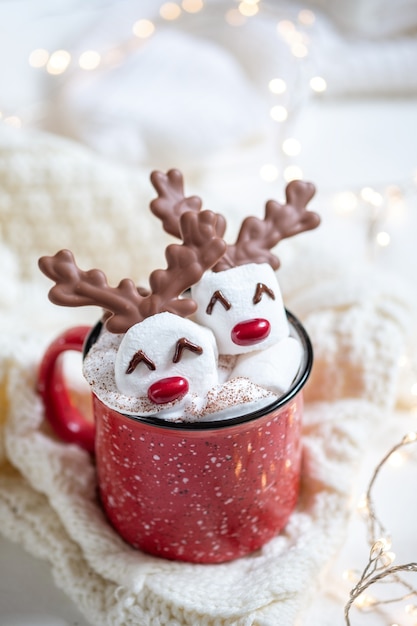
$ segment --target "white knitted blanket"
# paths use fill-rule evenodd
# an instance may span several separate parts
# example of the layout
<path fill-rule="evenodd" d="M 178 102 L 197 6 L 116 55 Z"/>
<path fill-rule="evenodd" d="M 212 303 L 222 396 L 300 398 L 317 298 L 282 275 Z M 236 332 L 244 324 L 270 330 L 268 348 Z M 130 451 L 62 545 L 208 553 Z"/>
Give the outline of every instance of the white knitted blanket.
<path fill-rule="evenodd" d="M 65 246 L 74 250 L 83 266 L 99 265 L 116 281 L 127 275 L 140 281 L 163 260 L 164 239 L 146 207 L 152 193 L 144 173 L 116 167 L 69 143 L 46 136 L 21 135 L 19 139 L 0 137 L 0 225 L 3 239 L 0 249 L 2 269 L 0 296 L 0 532 L 37 557 L 49 561 L 55 581 L 95 626 L 198 626 L 290 626 L 303 623 L 303 613 L 317 589 L 321 574 L 342 545 L 352 507 L 355 472 L 373 429 L 378 427 L 397 400 L 398 360 L 404 352 L 414 306 L 406 287 L 396 279 L 366 266 L 344 270 L 330 257 L 313 234 L 290 245 L 279 274 L 287 307 L 300 317 L 311 335 L 315 352 L 314 368 L 305 393 L 306 402 L 303 434 L 304 458 L 300 501 L 284 532 L 255 554 L 231 563 L 207 566 L 165 561 L 131 549 L 121 541 L 108 524 L 95 499 L 96 480 L 91 458 L 77 447 L 61 443 L 51 433 L 44 419 L 42 404 L 35 391 L 37 365 L 48 342 L 61 328 L 94 319 L 87 311 L 60 310 L 47 302 L 48 283 L 37 273 L 36 258 Z"/>

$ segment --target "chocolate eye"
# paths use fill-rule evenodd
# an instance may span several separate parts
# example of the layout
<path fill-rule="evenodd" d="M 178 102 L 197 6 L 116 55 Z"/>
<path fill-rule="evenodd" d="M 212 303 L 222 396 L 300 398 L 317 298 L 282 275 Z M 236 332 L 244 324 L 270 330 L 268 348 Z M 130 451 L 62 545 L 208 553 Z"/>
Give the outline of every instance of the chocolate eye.
<path fill-rule="evenodd" d="M 134 372 L 139 363 L 144 362 L 148 369 L 154 371 L 156 368 L 155 363 L 148 357 L 146 355 L 142 350 L 138 350 L 134 355 L 130 361 L 128 366 L 126 370 L 126 374 L 130 374 Z"/>
<path fill-rule="evenodd" d="M 184 337 L 177 341 L 177 342 L 173 359 L 173 363 L 178 363 L 181 359 L 184 350 L 188 350 L 197 354 L 200 355 L 203 353 L 203 348 L 193 343 Z"/>
<path fill-rule="evenodd" d="M 206 314 L 211 315 L 215 304 L 217 303 L 215 302 L 220 302 L 226 310 L 230 309 L 232 305 L 229 301 L 220 290 L 218 290 L 214 292 L 206 309 Z"/>
<path fill-rule="evenodd" d="M 263 283 L 257 283 L 256 289 L 255 292 L 253 299 L 253 304 L 258 304 L 261 300 L 264 293 L 265 293 L 273 300 L 275 300 L 275 295 L 273 291 Z"/>

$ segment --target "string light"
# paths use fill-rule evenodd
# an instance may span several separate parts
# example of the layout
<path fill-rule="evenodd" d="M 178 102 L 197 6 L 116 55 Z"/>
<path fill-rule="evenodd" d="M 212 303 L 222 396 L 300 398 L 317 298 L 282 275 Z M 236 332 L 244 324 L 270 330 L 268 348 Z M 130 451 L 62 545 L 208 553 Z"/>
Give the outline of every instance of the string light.
<path fill-rule="evenodd" d="M 89 71 L 102 67 L 113 67 L 118 65 L 124 60 L 126 53 L 135 48 L 127 41 L 121 45 L 100 53 L 96 50 L 86 50 L 81 53 L 78 59 L 78 66 L 85 71 Z M 29 64 L 33 67 L 45 69 L 50 76 L 63 74 L 70 67 L 72 60 L 70 52 L 61 49 L 51 53 L 44 49 L 37 49 L 32 52 L 29 58 Z M 304 33 L 297 29 L 293 21 L 289 20 L 281 20 L 277 25 L 277 31 L 288 44 L 294 55 L 301 58 L 307 53 L 306 38 Z M 178 19 L 182 12 L 197 13 L 204 8 L 204 0 L 182 0 L 181 3 L 173 2 L 165 2 L 160 6 L 159 15 L 161 19 L 169 21 Z M 234 26 L 240 26 L 245 23 L 246 19 L 255 15 L 259 12 L 260 0 L 242 0 L 237 7 L 227 11 L 225 19 L 228 24 Z M 132 33 L 134 37 L 143 40 L 147 39 L 153 35 L 157 27 L 157 23 L 146 18 L 141 18 L 132 25 Z M 270 118 L 277 122 L 285 122 L 289 117 L 289 109 L 282 104 L 275 104 L 270 110 Z M 286 82 L 280 77 L 270 79 L 268 86 L 273 95 L 281 95 L 287 91 Z M 297 156 L 300 151 L 300 142 L 294 138 L 290 138 L 283 143 L 283 153 L 289 156 Z M 260 175 L 263 180 L 274 182 L 279 176 L 279 169 L 274 165 L 270 164 L 261 168 Z M 291 164 L 284 169 L 283 178 L 288 181 L 303 176 L 300 169 L 297 165 Z M 300 24 L 311 25 L 314 21 L 315 17 L 313 12 L 306 10 L 299 12 L 297 19 Z M 18 119 L 8 118 L 8 123 L 13 124 L 17 127 L 22 122 Z M 319 91 L 320 86 L 316 79 L 316 87 Z"/>
<path fill-rule="evenodd" d="M 376 207 L 380 207 L 383 203 L 383 197 L 381 194 L 370 187 L 364 187 L 360 192 L 362 199 Z"/>
<path fill-rule="evenodd" d="M 132 30 L 133 34 L 138 38 L 145 39 L 149 37 L 153 34 L 155 30 L 155 26 L 153 22 L 147 19 L 140 19 L 134 23 Z"/>
<path fill-rule="evenodd" d="M 334 200 L 334 204 L 335 210 L 338 214 L 342 215 L 351 214 L 357 209 L 358 205 L 358 200 L 357 196 L 354 192 L 348 191 L 340 192 L 335 196 Z"/>
<path fill-rule="evenodd" d="M 49 52 L 45 49 L 35 49 L 30 53 L 28 61 L 30 66 L 34 68 L 40 68 L 45 67 L 49 59 Z"/>
<path fill-rule="evenodd" d="M 301 150 L 301 143 L 295 138 L 288 138 L 283 142 L 282 147 L 282 149 L 285 154 L 289 156 L 296 156 L 300 154 Z"/>
<path fill-rule="evenodd" d="M 100 64 L 101 60 L 101 56 L 97 51 L 93 50 L 87 50 L 80 55 L 79 60 L 79 65 L 81 69 L 89 71 L 96 69 Z"/>
<path fill-rule="evenodd" d="M 397 450 L 390 455 L 387 461 L 391 467 L 395 467 L 396 468 L 400 467 L 404 464 L 406 459 L 405 458 L 404 454 L 399 450 Z"/>
<path fill-rule="evenodd" d="M 303 58 L 307 56 L 309 52 L 308 47 L 302 42 L 295 42 L 291 47 L 291 51 L 294 56 L 298 58 Z"/>
<path fill-rule="evenodd" d="M 258 13 L 259 9 L 258 5 L 256 3 L 248 2 L 248 0 L 245 0 L 239 4 L 238 9 L 241 14 L 246 17 L 250 17 L 254 16 Z"/>
<path fill-rule="evenodd" d="M 294 23 L 289 20 L 280 20 L 277 25 L 277 31 L 285 40 L 289 41 L 296 31 L 296 29 Z"/>
<path fill-rule="evenodd" d="M 268 86 L 270 91 L 275 94 L 283 94 L 287 89 L 287 85 L 285 81 L 281 78 L 274 78 L 269 81 Z"/>
<path fill-rule="evenodd" d="M 286 120 L 288 117 L 288 112 L 286 108 L 282 105 L 274 105 L 270 110 L 270 115 L 273 120 L 278 122 L 282 122 Z"/>
<path fill-rule="evenodd" d="M 179 18 L 181 14 L 181 7 L 177 4 L 173 2 L 165 2 L 160 8 L 159 13 L 162 18 L 169 21 L 175 20 Z"/>
<path fill-rule="evenodd" d="M 303 173 L 300 167 L 299 167 L 295 165 L 288 165 L 284 170 L 284 179 L 286 182 L 290 182 L 293 180 L 299 180 L 303 178 Z"/>
<path fill-rule="evenodd" d="M 379 246 L 384 247 L 388 246 L 390 244 L 391 238 L 389 234 L 389 233 L 382 231 L 376 235 L 376 242 Z"/>
<path fill-rule="evenodd" d="M 310 83 L 309 83 L 312 90 L 317 93 L 323 93 L 327 88 L 327 84 L 324 78 L 320 76 L 315 76 L 310 79 Z"/>
<path fill-rule="evenodd" d="M 378 464 L 374 471 L 366 493 L 361 500 L 361 511 L 366 514 L 370 547 L 369 559 L 358 580 L 350 592 L 348 601 L 345 606 L 344 613 L 346 625 L 351 626 L 350 615 L 351 608 L 355 606 L 358 610 L 367 610 L 396 602 L 403 602 L 417 595 L 417 588 L 413 587 L 401 574 L 410 572 L 417 573 L 417 562 L 412 562 L 401 565 L 393 565 L 395 554 L 391 549 L 392 541 L 383 524 L 376 514 L 375 507 L 372 496 L 373 487 L 380 472 L 386 463 L 396 459 L 404 447 L 417 442 L 417 432 L 408 432 L 401 441 L 389 450 Z M 392 583 L 398 588 L 403 589 L 403 593 L 398 597 L 383 600 L 369 595 L 368 591 L 371 586 L 381 582 Z M 406 613 L 417 614 L 417 607 L 411 603 L 405 606 Z"/>
<path fill-rule="evenodd" d="M 302 24 L 306 26 L 311 26 L 315 21 L 315 15 L 312 10 L 304 9 L 299 12 L 298 17 L 298 21 Z"/>
<path fill-rule="evenodd" d="M 202 0 L 182 0 L 181 5 L 182 9 L 185 11 L 189 13 L 197 13 L 203 9 L 204 5 L 204 4 Z"/>
<path fill-rule="evenodd" d="M 260 171 L 260 175 L 261 179 L 268 182 L 272 182 L 278 179 L 279 175 L 279 171 L 277 167 L 275 165 L 271 164 L 266 164 L 261 167 Z"/>
<path fill-rule="evenodd" d="M 58 50 L 53 52 L 50 56 L 46 65 L 47 72 L 52 75 L 59 75 L 65 72 L 69 65 L 71 60 L 71 56 L 69 52 L 65 50 Z"/>

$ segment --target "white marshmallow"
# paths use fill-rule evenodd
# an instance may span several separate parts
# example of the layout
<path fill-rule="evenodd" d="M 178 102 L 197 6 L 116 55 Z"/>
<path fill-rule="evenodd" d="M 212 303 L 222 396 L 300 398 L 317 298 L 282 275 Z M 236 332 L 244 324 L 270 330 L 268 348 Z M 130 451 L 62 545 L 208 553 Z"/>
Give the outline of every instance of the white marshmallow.
<path fill-rule="evenodd" d="M 245 355 L 241 355 L 238 359 L 230 375 L 230 379 L 237 377 L 247 377 L 254 383 L 259 385 L 268 390 L 280 395 L 287 391 L 295 377 L 299 369 L 302 356 L 302 349 L 299 341 L 292 337 L 286 337 L 279 342 L 268 348 L 257 352 Z"/>
<path fill-rule="evenodd" d="M 251 263 L 219 272 L 207 271 L 198 283 L 191 288 L 191 297 L 196 301 L 198 308 L 195 317 L 196 321 L 212 330 L 216 338 L 219 354 L 242 354 L 265 349 L 289 335 L 289 328 L 284 307 L 280 288 L 274 271 L 270 265 L 266 263 L 261 264 Z M 260 319 L 267 320 L 270 325 L 270 332 L 268 336 L 253 345 L 237 345 L 232 339 L 231 332 L 237 324 L 254 319 Z M 216 291 L 220 291 L 231 305 L 228 311 L 219 300 L 213 307 L 211 314 L 207 314 L 207 308 L 213 295 Z M 253 300 L 258 282 L 262 283 L 274 292 L 274 299 L 264 292 L 259 303 L 254 304 Z"/>
<path fill-rule="evenodd" d="M 118 391 L 126 396 L 138 397 L 146 396 L 151 385 L 163 379 L 177 376 L 187 379 L 189 391 L 199 397 L 204 397 L 210 388 L 218 384 L 217 350 L 214 336 L 210 330 L 200 326 L 190 320 L 167 312 L 163 312 L 152 316 L 135 325 L 128 330 L 122 340 L 117 353 L 115 363 L 115 380 Z M 174 363 L 173 359 L 177 343 L 180 338 L 185 338 L 203 349 L 201 355 L 185 348 L 178 363 Z M 155 366 L 154 370 L 148 368 L 145 362 L 140 362 L 130 374 L 126 372 L 133 357 L 140 349 Z"/>

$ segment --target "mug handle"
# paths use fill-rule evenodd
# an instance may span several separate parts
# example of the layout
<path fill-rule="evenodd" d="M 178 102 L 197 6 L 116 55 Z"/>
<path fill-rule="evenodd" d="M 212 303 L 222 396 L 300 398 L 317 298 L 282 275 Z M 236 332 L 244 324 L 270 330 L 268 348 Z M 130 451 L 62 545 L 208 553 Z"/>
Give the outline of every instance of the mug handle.
<path fill-rule="evenodd" d="M 63 365 L 59 355 L 69 350 L 82 352 L 85 341 L 91 330 L 89 326 L 78 326 L 65 331 L 50 344 L 43 357 L 39 367 L 37 388 L 45 406 L 45 416 L 55 432 L 61 439 L 69 443 L 75 443 L 89 452 L 94 452 L 95 424 L 80 412 L 76 406 L 72 403 L 63 372 Z"/>

